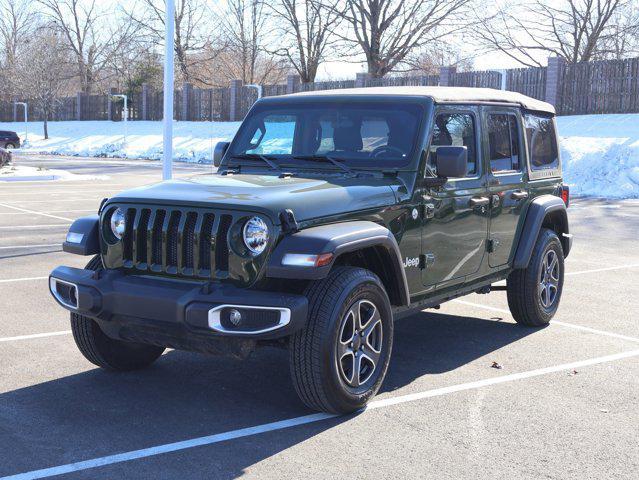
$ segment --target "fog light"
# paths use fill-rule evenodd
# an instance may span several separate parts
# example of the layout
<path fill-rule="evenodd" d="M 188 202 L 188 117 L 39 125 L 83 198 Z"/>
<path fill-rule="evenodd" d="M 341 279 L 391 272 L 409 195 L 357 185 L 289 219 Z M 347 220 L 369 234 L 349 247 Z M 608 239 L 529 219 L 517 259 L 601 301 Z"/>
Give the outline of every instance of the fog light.
<path fill-rule="evenodd" d="M 242 320 L 242 316 L 240 312 L 239 311 L 235 309 L 231 309 L 229 312 L 229 321 L 230 321 L 232 325 L 237 326 L 235 327 L 239 326 Z"/>

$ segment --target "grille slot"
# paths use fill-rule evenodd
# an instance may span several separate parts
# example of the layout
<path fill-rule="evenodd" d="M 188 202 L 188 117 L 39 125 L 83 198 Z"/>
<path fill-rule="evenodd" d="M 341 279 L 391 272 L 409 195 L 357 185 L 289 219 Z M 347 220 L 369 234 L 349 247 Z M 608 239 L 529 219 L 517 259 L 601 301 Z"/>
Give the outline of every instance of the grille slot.
<path fill-rule="evenodd" d="M 211 252 L 212 240 L 214 237 L 213 229 L 215 217 L 215 214 L 205 213 L 203 221 L 201 231 L 199 246 L 199 267 L 200 271 L 205 270 L 210 272 L 211 266 Z"/>
<path fill-rule="evenodd" d="M 149 219 L 151 212 L 149 209 L 142 209 L 140 215 L 138 224 L 134 225 L 135 247 L 135 262 L 140 263 L 147 263 L 147 231 Z"/>
<path fill-rule="evenodd" d="M 229 251 L 227 238 L 232 220 L 232 215 L 222 215 L 217 233 L 215 253 L 216 265 L 216 269 L 223 272 L 227 272 L 229 263 L 228 261 Z"/>
<path fill-rule="evenodd" d="M 125 210 L 126 218 L 126 229 L 123 239 L 122 259 L 124 268 L 183 276 L 193 276 L 203 278 L 228 278 L 230 248 L 228 244 L 228 233 L 234 221 L 233 214 L 217 214 L 208 212 L 145 207 L 131 207 L 127 206 Z"/>
<path fill-rule="evenodd" d="M 126 224 L 125 227 L 125 232 L 123 238 L 123 256 L 125 261 L 131 262 L 133 259 L 133 231 L 134 221 L 136 213 L 135 209 L 130 208 L 126 210 L 125 217 Z"/>
<path fill-rule="evenodd" d="M 186 218 L 183 235 L 183 246 L 182 250 L 183 258 L 182 256 L 183 267 L 186 268 L 192 269 L 194 265 L 193 256 L 194 258 L 194 234 L 197 218 L 197 213 L 193 212 L 188 212 Z"/>
<path fill-rule="evenodd" d="M 153 265 L 157 265 L 162 266 L 163 264 L 162 252 L 163 238 L 163 226 L 165 219 L 166 215 L 166 211 L 162 210 L 158 210 L 156 213 L 152 234 L 152 257 L 151 262 Z"/>
<path fill-rule="evenodd" d="M 166 254 L 167 272 L 171 272 L 169 269 L 175 268 L 177 272 L 178 252 L 178 229 L 181 212 L 177 211 L 173 211 L 170 215 L 168 226 L 166 245 L 167 250 Z"/>

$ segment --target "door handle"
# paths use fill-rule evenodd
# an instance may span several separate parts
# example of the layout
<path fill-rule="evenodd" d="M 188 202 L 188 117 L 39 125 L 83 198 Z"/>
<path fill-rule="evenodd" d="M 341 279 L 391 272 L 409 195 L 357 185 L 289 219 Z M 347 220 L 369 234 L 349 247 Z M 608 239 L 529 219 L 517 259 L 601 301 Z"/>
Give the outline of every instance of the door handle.
<path fill-rule="evenodd" d="M 520 200 L 525 199 L 529 196 L 528 192 L 524 191 L 515 191 L 511 193 L 511 199 L 516 200 Z"/>
<path fill-rule="evenodd" d="M 471 198 L 469 203 L 471 207 L 486 206 L 489 204 L 490 200 L 488 197 L 474 197 L 476 198 Z"/>

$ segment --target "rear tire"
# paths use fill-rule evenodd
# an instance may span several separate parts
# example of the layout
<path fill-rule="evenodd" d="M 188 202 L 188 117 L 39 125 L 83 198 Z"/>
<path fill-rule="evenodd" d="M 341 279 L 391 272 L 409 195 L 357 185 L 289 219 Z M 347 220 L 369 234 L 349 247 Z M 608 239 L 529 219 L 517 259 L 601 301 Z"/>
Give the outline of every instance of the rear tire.
<path fill-rule="evenodd" d="M 393 320 L 389 299 L 379 278 L 366 269 L 350 267 L 337 267 L 325 279 L 312 283 L 306 292 L 309 303 L 309 319 L 305 328 L 292 336 L 290 343 L 290 367 L 294 386 L 301 400 L 310 408 L 330 413 L 348 413 L 361 409 L 378 391 L 385 377 L 390 359 L 393 339 Z"/>
<path fill-rule="evenodd" d="M 113 339 L 104 334 L 95 320 L 75 313 L 71 313 L 71 328 L 76 345 L 85 358 L 95 365 L 104 369 L 116 371 L 128 371 L 140 369 L 148 366 L 161 356 L 164 350 L 162 347 L 122 341 Z M 100 256 L 96 256 L 87 264 L 86 269 L 97 271 L 103 269 L 102 262 Z"/>
<path fill-rule="evenodd" d="M 556 233 L 549 229 L 542 229 L 535 245 L 528 267 L 524 269 L 514 270 L 507 279 L 507 297 L 510 310 L 514 318 L 519 324 L 531 327 L 542 327 L 548 324 L 557 311 L 562 293 L 564 277 L 564 257 L 562 245 Z"/>
<path fill-rule="evenodd" d="M 14 144 L 12 143 L 8 143 L 5 145 L 5 149 L 7 150 L 11 150 L 16 148 Z"/>

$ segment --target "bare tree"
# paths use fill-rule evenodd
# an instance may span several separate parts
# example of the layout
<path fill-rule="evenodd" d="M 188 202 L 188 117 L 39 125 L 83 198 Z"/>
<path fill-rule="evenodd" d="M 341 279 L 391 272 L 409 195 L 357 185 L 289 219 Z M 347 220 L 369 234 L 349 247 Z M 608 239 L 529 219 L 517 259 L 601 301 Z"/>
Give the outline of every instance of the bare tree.
<path fill-rule="evenodd" d="M 335 47 L 337 38 L 334 34 L 335 30 L 343 19 L 338 0 L 328 0 L 324 3 L 320 0 L 274 0 L 269 6 L 273 19 L 273 24 L 278 26 L 276 32 L 279 37 L 271 53 L 283 57 L 295 68 L 303 83 L 314 82 L 320 64 L 325 59 L 328 49 Z"/>
<path fill-rule="evenodd" d="M 97 0 L 36 0 L 42 5 L 44 14 L 49 17 L 64 40 L 64 44 L 75 59 L 76 69 L 82 93 L 91 93 L 102 71 L 116 52 L 125 47 L 135 31 L 132 22 L 127 22 L 117 16 L 115 11 L 98 6 Z"/>
<path fill-rule="evenodd" d="M 0 0 L 0 46 L 3 56 L 3 62 L 6 68 L 13 65 L 17 57 L 20 46 L 28 36 L 33 29 L 36 22 L 36 16 L 32 9 L 32 4 L 27 0 Z"/>
<path fill-rule="evenodd" d="M 281 60 L 271 55 L 266 55 L 265 44 L 270 34 L 265 4 L 262 0 L 228 0 L 224 28 L 224 33 L 228 42 L 225 54 L 219 57 L 220 65 L 228 75 L 228 79 L 241 79 L 245 83 L 254 84 L 252 83 L 279 82 L 288 70 Z"/>
<path fill-rule="evenodd" d="M 209 80 L 202 72 L 220 53 L 223 49 L 224 43 L 220 36 L 215 34 L 220 30 L 219 19 L 209 7 L 206 0 L 177 0 L 175 15 L 175 29 L 174 52 L 179 76 L 182 81 L 197 83 L 210 84 Z M 139 26 L 140 31 L 152 45 L 159 46 L 164 45 L 165 14 L 166 0 L 141 0 L 142 9 L 137 9 L 135 5 L 128 14 L 134 23 Z"/>
<path fill-rule="evenodd" d="M 58 100 L 65 88 L 65 84 L 73 74 L 72 66 L 65 41 L 61 38 L 56 28 L 44 27 L 37 30 L 32 36 L 28 43 L 25 53 L 18 58 L 16 72 L 20 88 L 20 94 L 29 99 L 32 107 L 43 116 L 44 139 L 48 139 L 48 122 L 55 110 Z"/>
<path fill-rule="evenodd" d="M 636 56 L 639 52 L 639 1 L 636 1 L 634 5 L 630 4 L 624 8 L 615 12 L 610 21 L 609 32 L 602 40 L 599 49 L 599 55 L 618 60 L 632 56 Z"/>
<path fill-rule="evenodd" d="M 22 46 L 37 23 L 37 17 L 33 11 L 28 0 L 0 0 L 0 97 L 9 99 L 15 94 L 16 86 L 14 71 L 16 62 Z"/>
<path fill-rule="evenodd" d="M 630 11 L 632 0 L 537 0 L 516 5 L 510 4 L 491 16 L 478 19 L 482 26 L 474 30 L 477 37 L 489 50 L 499 51 L 527 66 L 542 66 L 545 60 L 539 54 L 558 56 L 571 63 L 595 60 L 610 57 L 615 40 L 637 29 L 637 17 L 631 22 L 624 22 L 620 28 L 615 28 L 614 19 L 625 15 Z M 616 55 L 624 55 L 617 51 Z"/>
<path fill-rule="evenodd" d="M 344 18 L 349 23 L 350 31 L 345 39 L 359 45 L 365 57 L 369 74 L 375 78 L 380 78 L 392 71 L 412 52 L 423 46 L 438 40 L 460 29 L 462 25 L 460 21 L 470 0 L 343 0 L 345 9 Z"/>
<path fill-rule="evenodd" d="M 448 67 L 453 66 L 459 71 L 469 71 L 473 69 L 473 60 L 471 56 L 467 55 L 463 55 L 461 49 L 456 45 L 445 42 L 432 42 L 434 43 L 416 52 L 416 55 L 412 55 L 404 62 L 406 65 L 406 70 L 421 74 L 430 75 L 439 75 L 441 67 Z"/>

